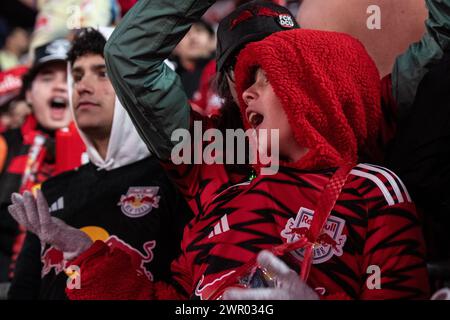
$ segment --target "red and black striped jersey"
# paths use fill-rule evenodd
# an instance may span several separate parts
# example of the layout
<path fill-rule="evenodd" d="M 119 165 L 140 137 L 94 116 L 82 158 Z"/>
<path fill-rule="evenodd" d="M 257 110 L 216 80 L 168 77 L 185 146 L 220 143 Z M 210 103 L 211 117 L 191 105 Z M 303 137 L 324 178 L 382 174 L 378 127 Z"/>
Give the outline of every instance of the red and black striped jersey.
<path fill-rule="evenodd" d="M 198 206 L 197 214 L 185 229 L 182 242 L 182 255 L 171 264 L 172 276 L 169 287 L 162 282 L 150 283 L 138 276 L 122 254 L 111 252 L 105 244 L 98 243 L 71 263 L 79 266 L 83 273 L 82 290 L 65 290 L 70 299 L 111 298 L 108 288 L 122 299 L 177 299 L 181 298 L 208 299 L 216 296 L 244 264 L 254 258 L 262 249 L 270 249 L 277 245 L 295 241 L 304 235 L 310 226 L 318 199 L 336 169 L 305 171 L 281 166 L 275 175 L 262 175 L 250 181 L 243 182 L 227 187 L 226 172 L 223 166 L 190 166 L 187 171 L 179 172 L 180 181 L 184 182 L 186 198 L 196 200 L 191 203 Z M 425 299 L 429 296 L 428 279 L 425 261 L 425 249 L 420 221 L 406 189 L 400 179 L 387 169 L 373 165 L 360 164 L 351 171 L 319 238 L 319 244 L 315 247 L 313 262 L 307 283 L 325 298 L 342 297 L 357 299 Z M 289 253 L 287 257 L 292 268 L 299 272 L 303 258 L 303 248 Z M 120 274 L 112 280 L 107 275 L 115 265 L 121 265 Z M 192 198 L 186 193 L 190 190 L 199 196 Z M 185 182 L 195 177 L 191 184 Z M 218 174 L 214 177 L 214 167 Z"/>
<path fill-rule="evenodd" d="M 395 174 L 387 169 L 373 165 L 359 164 L 351 172 L 323 230 L 324 235 L 319 245 L 315 247 L 313 263 L 308 281 L 309 285 L 325 296 L 344 293 L 349 297 L 357 299 L 419 299 L 428 297 L 428 281 L 424 258 L 425 251 L 420 222 L 405 186 Z M 269 249 L 276 245 L 297 240 L 309 228 L 318 199 L 336 169 L 331 169 L 313 172 L 284 167 L 280 167 L 279 172 L 271 176 L 260 176 L 250 181 L 240 183 L 218 191 L 221 186 L 220 179 L 207 178 L 196 182 L 204 190 L 209 190 L 209 200 L 200 201 L 201 210 L 186 228 L 182 244 L 182 256 L 171 265 L 175 281 L 190 298 L 207 299 L 241 266 L 254 257 L 263 249 Z M 303 249 L 291 252 L 290 266 L 299 269 L 303 257 Z"/>

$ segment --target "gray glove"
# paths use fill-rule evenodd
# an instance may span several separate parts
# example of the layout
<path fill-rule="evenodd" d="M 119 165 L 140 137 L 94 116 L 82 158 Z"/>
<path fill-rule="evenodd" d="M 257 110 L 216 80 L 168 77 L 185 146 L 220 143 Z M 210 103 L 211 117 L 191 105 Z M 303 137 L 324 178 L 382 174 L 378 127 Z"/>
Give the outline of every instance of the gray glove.
<path fill-rule="evenodd" d="M 223 296 L 223 300 L 318 300 L 319 298 L 317 293 L 301 280 L 299 276 L 295 271 L 291 269 L 281 260 L 269 251 L 262 251 L 258 254 L 257 261 L 260 266 L 266 269 L 276 280 L 276 286 L 272 288 L 241 289 L 233 288 L 226 290 Z"/>
<path fill-rule="evenodd" d="M 17 193 L 13 193 L 11 199 L 13 204 L 8 207 L 8 211 L 15 220 L 29 231 L 33 233 L 43 242 L 53 246 L 64 253 L 64 259 L 69 260 L 73 259 L 86 250 L 92 245 L 92 241 L 87 234 L 80 230 L 72 227 L 56 217 L 52 217 L 49 212 L 49 208 L 46 200 L 41 190 L 37 190 L 37 198 L 35 199 L 31 193 L 27 191 L 22 196 Z"/>
<path fill-rule="evenodd" d="M 450 300 L 450 288 L 442 288 L 442 289 L 436 292 L 431 298 L 431 300 Z"/>

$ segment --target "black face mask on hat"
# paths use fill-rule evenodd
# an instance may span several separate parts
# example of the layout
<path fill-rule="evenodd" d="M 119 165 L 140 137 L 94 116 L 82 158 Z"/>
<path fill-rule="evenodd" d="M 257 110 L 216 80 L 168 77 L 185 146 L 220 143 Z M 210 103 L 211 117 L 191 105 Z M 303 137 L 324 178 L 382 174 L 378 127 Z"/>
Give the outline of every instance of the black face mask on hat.
<path fill-rule="evenodd" d="M 235 57 L 244 46 L 248 43 L 261 40 L 267 36 L 276 32 L 295 28 L 299 28 L 295 18 L 287 8 L 275 4 L 267 1 L 252 1 L 239 7 L 221 21 L 218 28 L 217 35 L 217 52 L 216 56 L 217 62 L 217 69 L 219 72 L 230 66 L 233 66 L 235 62 Z"/>

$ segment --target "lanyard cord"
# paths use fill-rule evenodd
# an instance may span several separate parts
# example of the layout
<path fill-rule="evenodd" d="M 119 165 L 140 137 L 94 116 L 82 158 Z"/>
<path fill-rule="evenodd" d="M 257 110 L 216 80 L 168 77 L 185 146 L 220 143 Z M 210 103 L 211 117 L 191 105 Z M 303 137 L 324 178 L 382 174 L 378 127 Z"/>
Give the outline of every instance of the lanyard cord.
<path fill-rule="evenodd" d="M 317 205 L 311 225 L 306 235 L 296 241 L 275 246 L 270 250 L 275 255 L 280 257 L 292 251 L 305 248 L 304 259 L 302 265 L 300 276 L 303 281 L 307 282 L 313 259 L 313 251 L 319 237 L 333 209 L 345 183 L 354 165 L 345 165 L 338 168 L 328 182 L 320 196 Z M 234 271 L 233 276 L 227 279 L 206 298 L 209 299 L 216 299 L 221 296 L 224 290 L 235 283 L 235 279 L 245 275 L 252 267 L 256 265 L 256 257 L 254 257 Z"/>

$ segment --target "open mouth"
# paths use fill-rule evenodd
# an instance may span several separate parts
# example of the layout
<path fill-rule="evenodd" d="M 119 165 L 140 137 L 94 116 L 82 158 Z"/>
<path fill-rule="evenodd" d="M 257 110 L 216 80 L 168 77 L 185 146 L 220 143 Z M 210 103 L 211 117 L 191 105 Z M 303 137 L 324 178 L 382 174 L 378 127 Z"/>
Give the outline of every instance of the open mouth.
<path fill-rule="evenodd" d="M 68 100 L 62 97 L 53 97 L 50 101 L 49 106 L 50 104 L 51 115 L 54 120 L 60 120 L 64 119 L 68 105 Z"/>
<path fill-rule="evenodd" d="M 264 118 L 265 117 L 261 114 L 253 111 L 249 111 L 248 113 L 247 111 L 247 118 L 250 125 L 255 129 L 263 122 Z"/>
<path fill-rule="evenodd" d="M 63 98 L 59 97 L 54 97 L 56 98 L 52 98 L 50 102 L 50 107 L 53 109 L 65 109 L 67 106 L 67 100 Z"/>

